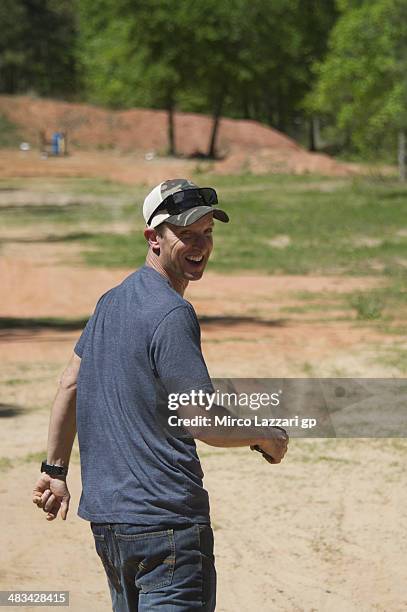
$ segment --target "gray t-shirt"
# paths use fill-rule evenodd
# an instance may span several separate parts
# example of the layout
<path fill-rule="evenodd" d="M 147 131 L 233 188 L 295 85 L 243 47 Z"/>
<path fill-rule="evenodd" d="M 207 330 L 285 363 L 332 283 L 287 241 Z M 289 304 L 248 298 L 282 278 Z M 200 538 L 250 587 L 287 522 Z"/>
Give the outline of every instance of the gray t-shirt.
<path fill-rule="evenodd" d="M 152 268 L 144 266 L 101 297 L 74 350 L 82 358 L 77 387 L 77 427 L 81 461 L 82 493 L 78 511 L 80 517 L 93 522 L 118 522 L 157 527 L 195 523 L 209 523 L 209 508 L 208 495 L 202 484 L 203 475 L 193 438 L 163 426 L 162 398 L 171 392 L 184 393 L 193 389 L 213 392 L 213 387 L 201 352 L 199 324 L 193 307 L 176 292 L 165 278 Z"/>

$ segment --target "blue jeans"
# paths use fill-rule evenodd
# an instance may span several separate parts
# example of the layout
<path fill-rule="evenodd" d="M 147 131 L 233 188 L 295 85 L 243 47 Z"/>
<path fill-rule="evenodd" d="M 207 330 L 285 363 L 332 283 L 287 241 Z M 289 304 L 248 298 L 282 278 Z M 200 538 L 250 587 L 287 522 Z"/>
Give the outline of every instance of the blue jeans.
<path fill-rule="evenodd" d="M 148 612 L 158 610 L 162 612 L 189 612 L 196 609 L 211 612 L 215 611 L 216 597 L 216 575 L 213 552 L 213 533 L 210 526 L 201 524 L 157 531 L 129 524 L 91 523 L 97 552 L 103 564 L 108 580 L 112 601 L 113 612 Z"/>

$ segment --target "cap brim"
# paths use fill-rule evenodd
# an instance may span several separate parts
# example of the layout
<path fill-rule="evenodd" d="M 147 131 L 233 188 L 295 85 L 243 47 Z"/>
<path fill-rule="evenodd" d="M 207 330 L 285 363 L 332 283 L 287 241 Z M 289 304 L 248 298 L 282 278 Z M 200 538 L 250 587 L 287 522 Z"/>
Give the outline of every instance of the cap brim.
<path fill-rule="evenodd" d="M 157 227 L 160 223 L 167 222 L 173 225 L 184 227 L 190 225 L 209 213 L 213 213 L 213 217 L 218 220 L 225 223 L 229 222 L 229 218 L 226 212 L 218 208 L 215 208 L 211 206 L 196 206 L 176 215 L 170 215 L 165 212 L 160 213 L 155 216 L 152 221 L 150 227 Z"/>

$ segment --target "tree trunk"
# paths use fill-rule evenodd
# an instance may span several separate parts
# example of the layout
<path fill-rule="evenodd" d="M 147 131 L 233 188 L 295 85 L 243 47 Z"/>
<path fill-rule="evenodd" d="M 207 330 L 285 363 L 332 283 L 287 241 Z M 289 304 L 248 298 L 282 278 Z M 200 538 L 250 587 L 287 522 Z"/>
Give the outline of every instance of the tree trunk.
<path fill-rule="evenodd" d="M 243 119 L 247 120 L 251 119 L 251 115 L 249 102 L 248 97 L 246 93 L 244 93 L 243 96 L 242 103 Z"/>
<path fill-rule="evenodd" d="M 309 139 L 308 148 L 310 152 L 314 152 L 317 150 L 316 147 L 315 130 L 315 126 L 314 117 L 311 117 L 308 122 L 309 134 Z"/>
<path fill-rule="evenodd" d="M 398 134 L 398 157 L 399 175 L 400 181 L 406 181 L 407 174 L 406 169 L 406 130 L 400 130 Z"/>
<path fill-rule="evenodd" d="M 225 94 L 221 93 L 216 103 L 213 115 L 213 120 L 212 129 L 209 147 L 208 153 L 208 157 L 214 159 L 216 156 L 216 144 L 221 115 Z"/>
<path fill-rule="evenodd" d="M 286 130 L 285 112 L 283 96 L 282 87 L 280 81 L 277 84 L 276 96 L 277 108 L 277 129 L 282 132 L 285 132 Z"/>
<path fill-rule="evenodd" d="M 168 153 L 171 157 L 176 155 L 175 137 L 175 127 L 174 106 L 174 102 L 170 98 L 167 104 L 168 120 L 167 132 L 168 136 Z"/>
<path fill-rule="evenodd" d="M 311 117 L 308 122 L 308 128 L 309 138 L 308 147 L 309 151 L 314 152 L 316 151 L 315 141 L 314 126 L 313 118 Z"/>
<path fill-rule="evenodd" d="M 270 126 L 274 127 L 275 123 L 275 106 L 271 100 L 271 97 L 267 102 L 266 110 L 267 122 Z"/>

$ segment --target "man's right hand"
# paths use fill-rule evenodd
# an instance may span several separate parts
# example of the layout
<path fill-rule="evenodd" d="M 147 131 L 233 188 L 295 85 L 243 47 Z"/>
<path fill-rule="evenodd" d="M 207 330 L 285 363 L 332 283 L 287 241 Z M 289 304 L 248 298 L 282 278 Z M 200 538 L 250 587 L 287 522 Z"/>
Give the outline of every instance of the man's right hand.
<path fill-rule="evenodd" d="M 256 446 L 262 452 L 264 457 L 269 463 L 276 464 L 280 463 L 284 457 L 287 451 L 289 439 L 288 435 L 283 429 L 271 428 L 272 431 L 270 431 L 271 437 L 262 439 Z"/>
<path fill-rule="evenodd" d="M 47 514 L 46 519 L 50 521 L 54 520 L 58 514 L 58 513 L 61 508 L 61 518 L 65 521 L 69 510 L 70 494 L 65 480 L 61 478 L 54 478 L 45 473 L 42 473 L 33 490 L 33 494 L 32 501 Z"/>

